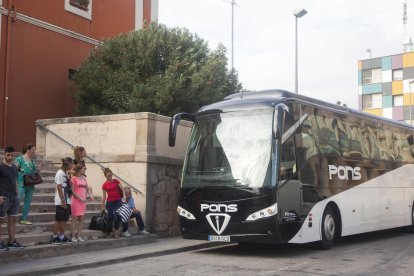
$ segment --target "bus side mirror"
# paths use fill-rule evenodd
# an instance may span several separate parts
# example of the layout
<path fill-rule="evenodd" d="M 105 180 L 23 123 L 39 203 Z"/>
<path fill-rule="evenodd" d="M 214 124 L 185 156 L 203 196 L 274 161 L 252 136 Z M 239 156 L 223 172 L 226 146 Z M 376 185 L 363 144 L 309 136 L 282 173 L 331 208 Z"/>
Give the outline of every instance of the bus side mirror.
<path fill-rule="evenodd" d="M 194 122 L 195 118 L 195 115 L 188 113 L 179 113 L 177 114 L 176 114 L 171 118 L 169 130 L 169 145 L 170 147 L 174 147 L 175 145 L 176 137 L 176 133 L 179 123 L 181 120 L 182 119 L 188 120 L 192 122 Z"/>

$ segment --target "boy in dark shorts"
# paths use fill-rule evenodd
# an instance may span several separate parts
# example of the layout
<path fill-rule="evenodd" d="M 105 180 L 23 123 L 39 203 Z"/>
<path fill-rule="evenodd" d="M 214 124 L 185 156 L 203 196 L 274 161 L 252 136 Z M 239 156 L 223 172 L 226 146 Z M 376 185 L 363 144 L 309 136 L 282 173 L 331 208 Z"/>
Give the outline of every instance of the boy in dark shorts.
<path fill-rule="evenodd" d="M 6 251 L 10 249 L 24 249 L 25 247 L 21 245 L 15 240 L 16 218 L 18 216 L 19 204 L 16 179 L 17 175 L 17 166 L 13 163 L 14 159 L 14 148 L 9 146 L 5 148 L 5 153 L 4 160 L 0 162 L 0 198 L 1 196 L 0 205 L 0 242 L 1 240 L 1 225 L 4 221 L 7 214 L 8 222 L 8 229 L 9 241 L 7 245 L 3 242 L 0 243 L 0 251 Z"/>
<path fill-rule="evenodd" d="M 69 173 L 71 172 L 73 165 L 73 160 L 69 157 L 64 158 L 66 159 L 62 159 L 61 169 L 56 173 L 55 178 L 56 189 L 55 198 L 55 204 L 56 210 L 55 221 L 53 229 L 53 234 L 52 238 L 51 243 L 56 244 L 61 244 L 70 241 L 70 239 L 66 238 L 64 234 L 66 224 L 69 219 L 71 212 L 70 202 L 71 192 L 71 188 L 69 180 L 70 178 Z"/>

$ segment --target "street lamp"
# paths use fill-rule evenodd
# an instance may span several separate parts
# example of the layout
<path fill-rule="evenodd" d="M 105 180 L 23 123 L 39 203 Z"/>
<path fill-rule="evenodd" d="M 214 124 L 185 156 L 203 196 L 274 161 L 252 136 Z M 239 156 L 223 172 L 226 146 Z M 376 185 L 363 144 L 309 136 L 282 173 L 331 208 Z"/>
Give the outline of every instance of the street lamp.
<path fill-rule="evenodd" d="M 307 14 L 307 11 L 304 9 L 300 9 L 302 10 L 298 10 L 294 11 L 293 15 L 295 16 L 295 93 L 298 93 L 298 30 L 297 26 L 298 18 L 300 18 Z"/>

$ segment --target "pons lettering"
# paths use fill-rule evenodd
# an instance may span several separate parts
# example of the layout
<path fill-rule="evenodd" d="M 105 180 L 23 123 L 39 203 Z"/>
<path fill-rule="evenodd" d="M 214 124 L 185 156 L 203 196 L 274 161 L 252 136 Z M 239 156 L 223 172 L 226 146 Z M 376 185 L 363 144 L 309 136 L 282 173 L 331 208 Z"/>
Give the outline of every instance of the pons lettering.
<path fill-rule="evenodd" d="M 237 204 L 228 204 L 230 205 L 222 204 L 201 204 L 201 212 L 207 210 L 211 212 L 237 212 Z"/>
<path fill-rule="evenodd" d="M 337 175 L 337 177 L 341 180 L 350 180 L 348 176 L 351 176 L 351 180 L 360 180 L 361 178 L 361 174 L 360 172 L 361 168 L 359 167 L 342 166 L 328 165 L 329 169 L 329 179 L 332 179 L 332 176 Z"/>

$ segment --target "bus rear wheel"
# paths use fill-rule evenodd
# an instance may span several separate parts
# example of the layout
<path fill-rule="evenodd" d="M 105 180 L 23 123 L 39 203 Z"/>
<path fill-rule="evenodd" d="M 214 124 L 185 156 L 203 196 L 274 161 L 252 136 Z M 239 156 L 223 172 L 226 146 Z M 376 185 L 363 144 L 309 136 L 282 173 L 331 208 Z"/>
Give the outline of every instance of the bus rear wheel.
<path fill-rule="evenodd" d="M 319 244 L 321 249 L 325 249 L 323 250 L 329 249 L 332 247 L 335 237 L 336 226 L 337 224 L 335 218 L 334 212 L 333 212 L 331 207 L 327 206 L 323 214 L 322 221 L 321 229 L 322 231 L 322 238 Z"/>

